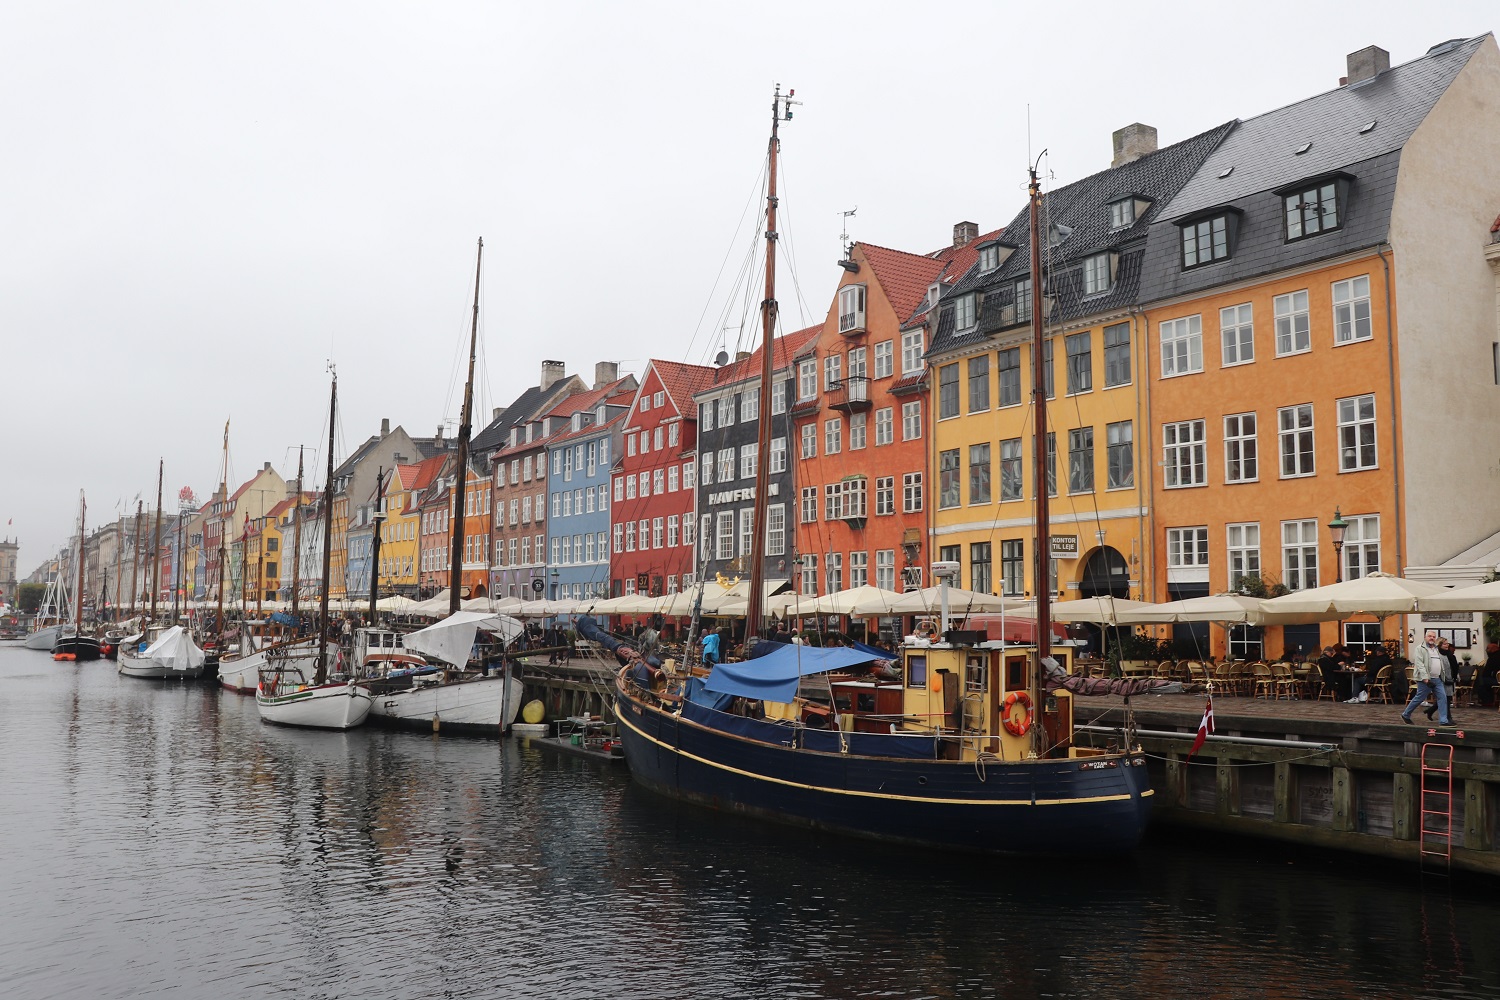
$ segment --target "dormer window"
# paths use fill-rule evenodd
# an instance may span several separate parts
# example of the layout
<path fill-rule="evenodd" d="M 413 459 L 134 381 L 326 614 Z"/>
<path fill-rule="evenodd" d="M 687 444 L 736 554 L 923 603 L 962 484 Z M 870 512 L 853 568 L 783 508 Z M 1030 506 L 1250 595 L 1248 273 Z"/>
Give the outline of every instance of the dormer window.
<path fill-rule="evenodd" d="M 1025 323 L 1030 321 L 1033 313 L 1032 292 L 1032 282 L 1030 278 L 1026 278 L 1014 283 L 1014 309 L 1017 323 Z"/>
<path fill-rule="evenodd" d="M 850 284 L 842 287 L 839 291 L 839 332 L 846 335 L 865 332 L 865 286 L 861 284 Z"/>
<path fill-rule="evenodd" d="M 999 244 L 991 244 L 980 248 L 979 253 L 979 268 L 981 272 L 987 272 L 998 269 L 1000 262 Z"/>
<path fill-rule="evenodd" d="M 1085 258 L 1083 265 L 1084 295 L 1093 295 L 1108 291 L 1113 285 L 1113 267 L 1114 253 L 1102 253 Z"/>
<path fill-rule="evenodd" d="M 1132 225 L 1136 218 L 1136 207 L 1134 199 L 1125 199 L 1109 204 L 1110 229 L 1119 229 Z"/>
<path fill-rule="evenodd" d="M 1230 257 L 1231 216 L 1227 211 L 1200 218 L 1181 224 L 1182 244 L 1182 265 L 1186 270 Z"/>
<path fill-rule="evenodd" d="M 963 332 L 973 329 L 977 324 L 976 296 L 973 292 L 956 298 L 954 307 L 955 327 L 956 332 Z"/>
<path fill-rule="evenodd" d="M 1323 232 L 1340 228 L 1342 221 L 1340 213 L 1340 182 L 1329 180 L 1318 184 L 1282 193 L 1286 231 L 1285 238 L 1289 242 Z"/>

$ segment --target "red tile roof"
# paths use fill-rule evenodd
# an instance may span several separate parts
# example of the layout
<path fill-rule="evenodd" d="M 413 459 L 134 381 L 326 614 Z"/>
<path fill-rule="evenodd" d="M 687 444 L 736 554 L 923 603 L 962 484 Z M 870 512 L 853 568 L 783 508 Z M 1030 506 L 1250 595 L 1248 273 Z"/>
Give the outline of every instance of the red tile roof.
<path fill-rule="evenodd" d="M 758 377 L 762 371 L 763 358 L 762 349 L 758 347 L 748 357 L 714 370 L 712 380 L 696 391 L 700 392 L 718 386 L 736 383 Z M 823 329 L 821 324 L 775 338 L 773 354 L 773 371 L 789 367 L 792 360 L 805 348 L 814 343 Z"/>
<path fill-rule="evenodd" d="M 624 385 L 634 377 L 626 375 L 599 388 L 570 395 L 561 400 L 555 408 L 544 416 L 567 417 L 577 412 L 593 409 L 601 402 L 625 392 L 635 392 L 634 388 Z"/>
<path fill-rule="evenodd" d="M 925 300 L 931 284 L 943 274 L 948 265 L 947 261 L 868 244 L 860 243 L 858 247 L 876 275 L 887 299 L 898 317 L 907 317 Z"/>
<path fill-rule="evenodd" d="M 576 431 L 569 429 L 562 430 L 544 439 L 543 443 L 550 447 L 568 440 L 594 433 L 610 428 L 624 419 L 627 413 L 620 413 L 601 423 L 589 424 Z"/>
<path fill-rule="evenodd" d="M 715 369 L 710 366 L 695 365 L 678 362 L 653 359 L 648 363 L 656 373 L 665 391 L 683 417 L 696 420 L 696 408 L 692 402 L 692 396 L 713 383 Z M 642 380 L 643 387 L 647 379 Z"/>
<path fill-rule="evenodd" d="M 928 255 L 933 260 L 943 262 L 945 266 L 939 278 L 946 284 L 951 284 L 957 281 L 970 271 L 978 261 L 978 246 L 1000 237 L 1005 231 L 1001 228 L 981 235 L 960 247 L 949 246 Z M 927 313 L 928 307 L 932 304 L 923 299 L 918 300 L 913 307 L 914 311 L 902 326 L 908 326 L 913 324 Z"/>

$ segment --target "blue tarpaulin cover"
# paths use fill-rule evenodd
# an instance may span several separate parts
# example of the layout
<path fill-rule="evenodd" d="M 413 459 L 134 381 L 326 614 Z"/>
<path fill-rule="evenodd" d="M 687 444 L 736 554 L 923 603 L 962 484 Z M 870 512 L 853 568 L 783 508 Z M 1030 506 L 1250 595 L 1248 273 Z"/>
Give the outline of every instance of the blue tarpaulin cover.
<path fill-rule="evenodd" d="M 843 647 L 823 648 L 790 644 L 766 655 L 745 661 L 715 664 L 704 686 L 710 691 L 772 702 L 791 702 L 796 695 L 800 677 L 821 673 L 869 662 L 880 657 L 855 649 Z"/>

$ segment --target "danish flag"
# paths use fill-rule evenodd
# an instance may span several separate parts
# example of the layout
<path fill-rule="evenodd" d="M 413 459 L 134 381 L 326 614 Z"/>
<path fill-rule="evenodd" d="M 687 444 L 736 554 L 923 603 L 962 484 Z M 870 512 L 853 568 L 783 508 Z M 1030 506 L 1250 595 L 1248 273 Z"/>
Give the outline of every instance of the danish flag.
<path fill-rule="evenodd" d="M 1188 761 L 1199 751 L 1206 741 L 1207 737 L 1214 732 L 1215 728 L 1211 692 L 1207 696 L 1205 710 L 1197 734 L 1188 756 Z"/>

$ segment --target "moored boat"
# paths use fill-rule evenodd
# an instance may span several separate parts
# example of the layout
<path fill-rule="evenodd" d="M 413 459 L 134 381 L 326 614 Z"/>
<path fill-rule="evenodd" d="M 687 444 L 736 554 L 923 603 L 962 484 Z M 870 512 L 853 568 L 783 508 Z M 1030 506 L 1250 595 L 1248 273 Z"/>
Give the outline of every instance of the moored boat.
<path fill-rule="evenodd" d="M 205 660 L 204 653 L 181 626 L 150 625 L 140 634 L 122 639 L 117 655 L 117 671 L 124 676 L 148 679 L 190 679 L 198 677 L 202 672 Z"/>
<path fill-rule="evenodd" d="M 315 638 L 300 638 L 263 647 L 250 652 L 242 652 L 221 656 L 218 665 L 218 675 L 220 686 L 238 693 L 253 694 L 258 690 L 261 671 L 279 670 L 288 683 L 304 684 L 311 680 L 316 664 L 319 641 Z M 250 641 L 250 636 L 243 636 L 242 645 Z"/>
<path fill-rule="evenodd" d="M 372 703 L 370 691 L 351 680 L 331 682 L 317 685 L 303 685 L 286 679 L 273 670 L 263 672 L 256 694 L 257 709 L 262 720 L 273 724 L 306 728 L 349 729 L 363 724 L 371 712 Z"/>
<path fill-rule="evenodd" d="M 52 648 L 54 659 L 72 661 L 91 661 L 100 659 L 102 655 L 102 646 L 99 638 L 79 631 L 75 626 L 64 626 L 60 632 Z"/>

